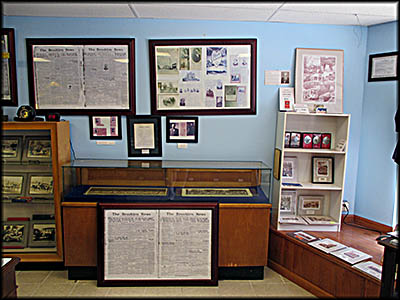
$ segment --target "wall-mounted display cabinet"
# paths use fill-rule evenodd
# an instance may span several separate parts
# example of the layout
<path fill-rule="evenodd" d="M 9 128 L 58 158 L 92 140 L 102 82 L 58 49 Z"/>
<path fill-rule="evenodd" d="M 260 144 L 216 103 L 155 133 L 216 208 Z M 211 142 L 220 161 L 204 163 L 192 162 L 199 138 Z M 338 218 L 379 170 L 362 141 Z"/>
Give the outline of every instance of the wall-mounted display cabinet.
<path fill-rule="evenodd" d="M 347 149 L 350 121 L 350 114 L 327 114 L 284 112 L 278 112 L 277 121 L 277 129 L 275 145 L 272 214 L 272 225 L 279 230 L 339 231 L 340 231 L 343 194 L 345 180 Z"/>
<path fill-rule="evenodd" d="M 2 122 L 2 129 L 2 250 L 2 256 L 7 257 L 19 257 L 22 262 L 63 262 L 63 250 L 61 212 L 61 200 L 62 186 L 61 165 L 70 161 L 70 139 L 69 122 L 65 121 L 59 122 L 48 122 L 37 121 L 33 122 Z"/>
<path fill-rule="evenodd" d="M 209 161 L 136 160 L 94 160 L 76 160 L 63 165 L 63 217 L 65 264 L 68 268 L 70 279 L 76 279 L 84 273 L 81 269 L 96 268 L 98 263 L 98 216 L 96 210 L 99 203 L 135 203 L 149 206 L 163 204 L 177 205 L 213 202 L 218 204 L 218 268 L 240 267 L 250 268 L 253 273 L 262 276 L 264 267 L 267 263 L 269 224 L 270 220 L 271 168 L 261 162 Z"/>

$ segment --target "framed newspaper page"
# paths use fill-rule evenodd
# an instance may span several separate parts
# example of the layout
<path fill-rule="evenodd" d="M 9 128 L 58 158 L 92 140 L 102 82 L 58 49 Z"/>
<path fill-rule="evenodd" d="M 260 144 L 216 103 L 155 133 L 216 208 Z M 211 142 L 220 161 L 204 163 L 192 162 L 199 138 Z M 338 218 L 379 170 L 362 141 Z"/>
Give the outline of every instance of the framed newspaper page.
<path fill-rule="evenodd" d="M 326 108 L 328 113 L 343 113 L 343 64 L 344 51 L 337 49 L 322 49 L 300 48 L 296 48 L 295 98 L 295 104 L 306 104 L 311 112 L 314 110 L 314 106 L 318 105 L 322 105 Z"/>
<path fill-rule="evenodd" d="M 2 64 L 1 83 L 1 106 L 18 106 L 17 78 L 16 73 L 15 41 L 14 28 L 1 28 L 1 49 L 2 59 L 1 66 Z"/>
<path fill-rule="evenodd" d="M 399 59 L 398 61 L 399 50 L 394 52 L 381 53 L 369 55 L 368 77 L 368 81 L 371 82 L 376 81 L 380 81 L 399 80 Z"/>
<path fill-rule="evenodd" d="M 256 63 L 257 39 L 195 39 L 185 40 L 149 40 L 150 75 L 151 97 L 151 108 L 152 114 L 165 115 L 223 115 L 256 114 Z"/>
<path fill-rule="evenodd" d="M 126 115 L 135 113 L 135 39 L 99 38 L 76 39 L 72 38 L 47 38 L 35 39 L 26 39 L 30 104 L 38 114 L 46 114 L 50 112 L 57 112 L 63 115 L 96 115 L 100 114 L 107 115 Z"/>
<path fill-rule="evenodd" d="M 97 286 L 182 285 L 218 285 L 217 270 L 218 236 L 218 202 L 186 203 L 148 203 L 98 203 L 98 223 Z"/>

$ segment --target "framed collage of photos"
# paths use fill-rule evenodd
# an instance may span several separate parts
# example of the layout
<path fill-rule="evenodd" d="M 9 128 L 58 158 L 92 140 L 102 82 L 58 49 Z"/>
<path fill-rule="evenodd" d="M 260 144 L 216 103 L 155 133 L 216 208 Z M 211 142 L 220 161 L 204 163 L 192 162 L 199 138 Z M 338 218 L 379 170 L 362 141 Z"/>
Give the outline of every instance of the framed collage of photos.
<path fill-rule="evenodd" d="M 115 116 L 89 116 L 90 139 L 122 139 L 121 120 L 121 115 Z"/>
<path fill-rule="evenodd" d="M 7 162 L 8 161 L 19 161 L 21 160 L 22 152 L 22 136 L 3 136 L 2 139 L 2 160 Z"/>
<path fill-rule="evenodd" d="M 65 115 L 82 115 L 99 114 L 108 115 L 112 114 L 119 115 L 125 115 L 135 113 L 135 39 L 103 38 L 27 38 L 26 40 L 30 104 L 38 114 L 46 114 L 50 112 L 55 112 Z M 61 68 L 66 71 L 60 72 Z"/>
<path fill-rule="evenodd" d="M 166 143 L 198 143 L 198 117 L 178 117 L 166 116 Z"/>
<path fill-rule="evenodd" d="M 56 247 L 56 226 L 54 220 L 32 220 L 30 223 L 29 237 L 28 246 L 31 247 Z"/>
<path fill-rule="evenodd" d="M 296 48 L 296 63 L 295 86 L 295 103 L 307 105 L 311 112 L 315 105 L 322 105 L 326 108 L 328 113 L 343 113 L 343 72 L 344 64 L 343 59 L 344 55 L 344 51 L 339 49 L 323 49 L 301 48 Z"/>
<path fill-rule="evenodd" d="M 1 49 L 2 59 L 1 66 L 2 64 L 1 83 L 1 106 L 18 106 L 18 95 L 17 86 L 16 65 L 15 42 L 15 33 L 13 28 L 1 28 Z"/>
<path fill-rule="evenodd" d="M 21 220 L 12 220 L 2 221 L 2 248 L 26 248 L 29 234 L 29 218 L 21 218 Z"/>
<path fill-rule="evenodd" d="M 316 156 L 312 157 L 312 183 L 323 183 L 330 184 L 334 183 L 334 158 L 332 157 L 314 157 Z"/>
<path fill-rule="evenodd" d="M 178 114 L 215 115 L 256 114 L 256 63 L 257 39 L 195 39 L 183 40 L 149 40 L 151 99 L 151 114 L 160 115 Z"/>
<path fill-rule="evenodd" d="M 127 122 L 128 146 L 128 157 L 143 157 L 162 156 L 161 129 L 161 116 L 126 116 Z"/>
<path fill-rule="evenodd" d="M 52 158 L 51 147 L 51 141 L 50 137 L 37 136 L 37 137 L 30 136 L 25 138 L 25 147 L 22 159 L 24 161 L 34 161 L 47 162 L 51 162 Z"/>

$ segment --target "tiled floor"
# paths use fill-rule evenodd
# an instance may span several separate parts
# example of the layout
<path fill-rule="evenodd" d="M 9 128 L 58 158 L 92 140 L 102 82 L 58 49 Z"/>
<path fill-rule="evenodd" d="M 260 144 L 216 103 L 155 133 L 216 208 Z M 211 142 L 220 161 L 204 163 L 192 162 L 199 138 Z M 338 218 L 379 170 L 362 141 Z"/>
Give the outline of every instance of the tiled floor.
<path fill-rule="evenodd" d="M 265 297 L 290 297 L 303 298 L 308 297 L 317 298 L 305 290 L 274 271 L 266 267 L 263 280 L 219 280 L 217 287 L 183 287 L 178 286 L 168 287 L 97 287 L 97 280 L 67 280 L 67 270 L 55 271 L 16 271 L 17 288 L 17 297 L 76 297 L 81 298 L 96 297 L 159 297 L 163 298 L 168 297 L 197 297 L 201 298 L 206 297 L 242 297 L 246 298 Z"/>

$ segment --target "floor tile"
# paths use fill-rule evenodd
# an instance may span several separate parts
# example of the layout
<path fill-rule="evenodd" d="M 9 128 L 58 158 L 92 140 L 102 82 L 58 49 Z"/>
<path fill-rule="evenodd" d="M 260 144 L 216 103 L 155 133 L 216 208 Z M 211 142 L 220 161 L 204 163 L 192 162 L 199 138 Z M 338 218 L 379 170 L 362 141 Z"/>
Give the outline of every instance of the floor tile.
<path fill-rule="evenodd" d="M 16 279 L 17 285 L 19 285 L 25 283 L 42 283 L 49 275 L 51 271 L 45 271 L 35 270 L 33 271 L 21 271 L 16 274 Z"/>
<path fill-rule="evenodd" d="M 182 295 L 181 287 L 162 287 L 156 286 L 154 287 L 146 287 L 145 289 L 144 296 L 159 297 L 159 296 L 168 297 L 181 297 Z"/>
<path fill-rule="evenodd" d="M 134 297 L 143 296 L 145 291 L 145 287 L 110 287 L 110 288 L 107 294 L 107 297 Z"/>
<path fill-rule="evenodd" d="M 220 289 L 216 286 L 208 287 L 200 286 L 198 287 L 183 287 L 182 290 L 182 296 L 193 297 L 214 297 L 218 296 L 218 289 Z"/>
<path fill-rule="evenodd" d="M 72 282 L 70 283 L 55 283 L 47 282 L 49 283 L 44 283 L 40 285 L 40 286 L 32 295 L 32 296 L 37 297 L 62 297 L 69 296 L 73 289 L 75 285 L 76 284 Z"/>
<path fill-rule="evenodd" d="M 219 282 L 218 289 L 218 296 L 241 297 L 242 296 L 252 297 L 256 295 L 249 281 L 245 282 L 229 281 L 224 280 L 224 281 Z"/>
<path fill-rule="evenodd" d="M 105 297 L 108 293 L 109 291 L 109 287 L 97 287 L 97 281 L 92 281 L 90 282 L 79 282 L 75 283 L 75 285 L 70 295 L 70 296 L 77 297 L 77 296 L 84 297 Z"/>
<path fill-rule="evenodd" d="M 20 284 L 17 284 L 17 297 L 31 297 L 36 290 L 39 289 L 40 284 L 38 283 L 24 283 Z"/>

